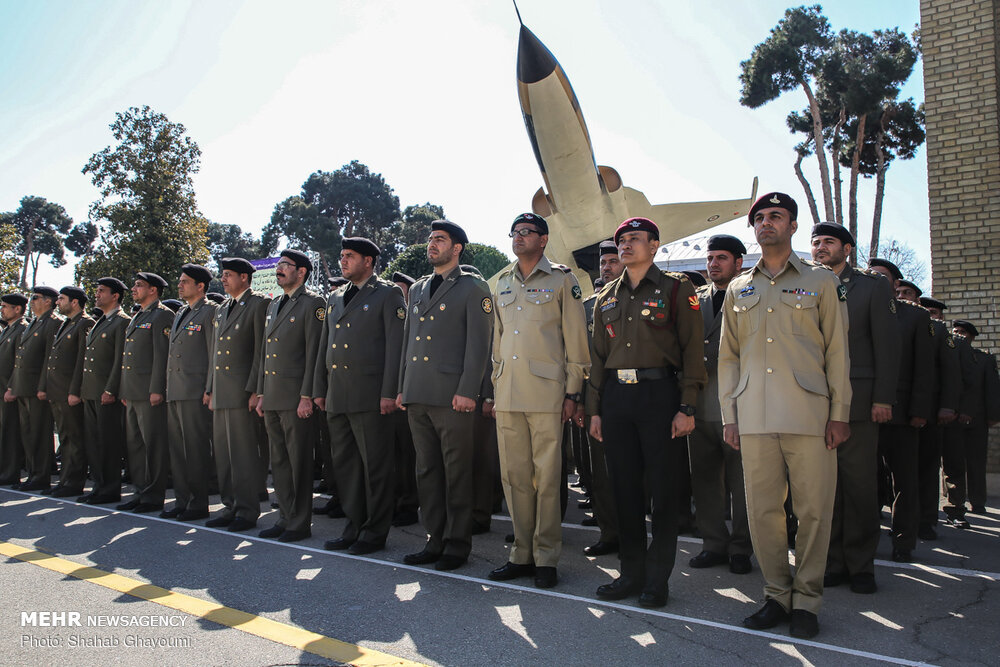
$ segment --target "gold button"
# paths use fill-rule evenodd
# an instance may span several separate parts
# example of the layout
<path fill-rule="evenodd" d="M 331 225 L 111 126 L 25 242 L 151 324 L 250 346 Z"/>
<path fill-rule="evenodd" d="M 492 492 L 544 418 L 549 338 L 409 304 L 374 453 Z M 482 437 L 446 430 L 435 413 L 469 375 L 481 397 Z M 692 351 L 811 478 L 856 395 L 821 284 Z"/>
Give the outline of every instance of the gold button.
<path fill-rule="evenodd" d="M 271 337 L 270 339 L 269 337 L 267 340 L 268 343 L 271 343 L 272 341 Z"/>
<path fill-rule="evenodd" d="M 518 330 L 514 330 L 514 332 L 512 332 L 516 335 L 520 333 L 519 332 Z"/>
<path fill-rule="evenodd" d="M 431 341 L 431 335 L 430 337 L 429 335 L 424 338 L 429 341 L 430 339 Z"/>
<path fill-rule="evenodd" d="M 771 280 L 770 282 L 770 286 L 771 284 L 772 286 L 776 284 L 774 280 Z"/>
<path fill-rule="evenodd" d="M 349 345 L 345 343 L 344 346 L 343 344 L 344 349 L 348 349 Z"/>
<path fill-rule="evenodd" d="M 331 369 L 336 369 L 337 367 L 337 365 L 336 364 L 332 364 Z"/>
<path fill-rule="evenodd" d="M 227 356 L 228 355 L 230 354 L 230 350 L 226 350 L 225 352 Z"/>
<path fill-rule="evenodd" d="M 773 338 L 769 337 L 766 340 L 767 343 L 771 343 L 773 342 Z"/>
<path fill-rule="evenodd" d="M 795 306 L 796 309 L 801 309 L 801 307 L 802 307 L 800 303 L 796 303 Z"/>
<path fill-rule="evenodd" d="M 434 316 L 432 314 L 430 317 L 431 322 L 432 321 L 434 320 Z"/>
<path fill-rule="evenodd" d="M 230 370 L 230 368 L 231 367 L 227 366 L 226 365 L 225 370 Z"/>
<path fill-rule="evenodd" d="M 220 366 L 215 366 L 215 370 L 220 370 Z"/>
<path fill-rule="evenodd" d="M 348 370 L 348 365 L 344 364 L 343 367 L 344 370 Z"/>
<path fill-rule="evenodd" d="M 767 310 L 768 313 L 772 313 L 773 312 L 773 308 L 772 307 L 768 307 Z M 745 310 L 745 307 L 744 308 Z"/>
<path fill-rule="evenodd" d="M 704 342 L 704 344 L 709 344 L 709 339 L 705 339 Z"/>
<path fill-rule="evenodd" d="M 746 306 L 742 306 L 741 309 L 742 311 L 746 311 L 747 309 L 747 307 Z"/>
<path fill-rule="evenodd" d="M 423 316 L 419 318 L 421 322 L 425 321 L 425 318 Z"/>
<path fill-rule="evenodd" d="M 335 327 L 335 328 L 339 329 L 341 326 L 340 324 L 336 324 Z"/>
<path fill-rule="evenodd" d="M 420 336 L 416 336 L 415 339 L 416 341 L 420 341 L 421 340 Z"/>
<path fill-rule="evenodd" d="M 221 351 L 217 351 L 217 355 L 221 355 L 222 353 Z"/>
<path fill-rule="evenodd" d="M 630 315 L 628 318 L 628 321 L 632 321 L 633 319 Z"/>
<path fill-rule="evenodd" d="M 351 324 L 349 323 L 346 324 L 347 328 L 350 328 Z"/>
<path fill-rule="evenodd" d="M 426 356 L 424 356 L 423 358 L 423 362 L 424 360 L 425 362 L 429 360 L 430 359 Z"/>
<path fill-rule="evenodd" d="M 626 342 L 626 347 L 630 348 L 631 347 L 631 343 L 629 341 L 627 344 Z"/>
<path fill-rule="evenodd" d="M 336 349 L 337 345 L 335 343 L 333 344 L 332 345 L 332 349 Z"/>
<path fill-rule="evenodd" d="M 771 368 L 767 368 L 766 370 L 767 374 L 771 374 L 773 373 L 773 369 Z"/>
<path fill-rule="evenodd" d="M 412 359 L 413 362 L 417 361 L 417 357 L 415 355 Z"/>

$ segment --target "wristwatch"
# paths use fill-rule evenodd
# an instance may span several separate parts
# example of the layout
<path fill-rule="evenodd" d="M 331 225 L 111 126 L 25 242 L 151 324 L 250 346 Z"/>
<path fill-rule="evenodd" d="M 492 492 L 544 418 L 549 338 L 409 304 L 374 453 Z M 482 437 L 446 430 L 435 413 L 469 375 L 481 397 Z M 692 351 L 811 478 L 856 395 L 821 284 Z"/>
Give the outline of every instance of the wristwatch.
<path fill-rule="evenodd" d="M 694 416 L 696 413 L 696 407 L 684 404 L 680 404 L 678 411 L 683 414 L 687 416 Z"/>
<path fill-rule="evenodd" d="M 582 394 L 579 392 L 571 394 L 567 393 L 564 397 L 577 403 L 582 402 Z"/>

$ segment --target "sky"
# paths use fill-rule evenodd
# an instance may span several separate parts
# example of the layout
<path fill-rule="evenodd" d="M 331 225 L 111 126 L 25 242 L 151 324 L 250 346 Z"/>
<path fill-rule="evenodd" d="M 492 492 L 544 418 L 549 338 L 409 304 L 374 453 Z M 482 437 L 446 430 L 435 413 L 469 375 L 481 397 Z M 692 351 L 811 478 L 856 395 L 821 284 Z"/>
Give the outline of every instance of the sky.
<path fill-rule="evenodd" d="M 313 170 L 333 171 L 356 159 L 384 177 L 404 206 L 429 202 L 443 206 L 448 218 L 464 226 L 472 241 L 493 245 L 510 255 L 509 224 L 517 214 L 527 210 L 541 179 L 520 114 L 515 77 L 518 25 L 512 4 L 505 0 L 296 0 L 272 1 L 0 0 L 0 211 L 14 211 L 23 195 L 37 195 L 62 204 L 75 221 L 84 221 L 99 192 L 80 171 L 90 156 L 113 142 L 109 128 L 117 112 L 145 104 L 183 126 L 202 149 L 201 169 L 194 179 L 200 210 L 213 222 L 239 225 L 256 236 L 269 220 L 275 204 L 296 193 Z M 615 167 L 626 185 L 642 191 L 653 204 L 748 197 L 754 176 L 760 179 L 759 195 L 777 189 L 798 199 L 805 222 L 792 243 L 796 249 L 807 249 L 809 218 L 803 192 L 792 170 L 795 141 L 785 128 L 784 116 L 807 105 L 802 91 L 791 91 L 757 110 L 739 105 L 739 65 L 784 14 L 786 2 L 727 0 L 520 0 L 522 20 L 560 61 L 579 99 L 599 164 Z M 913 160 L 895 162 L 888 172 L 881 235 L 905 241 L 930 267 L 926 157 L 922 148 Z M 834 29 L 870 30 L 897 27 L 909 33 L 919 21 L 918 0 L 838 0 L 823 7 Z M 875 182 L 863 181 L 859 190 L 859 243 L 867 246 Z M 43 261 L 37 282 L 57 286 L 72 283 L 72 265 L 56 270 Z M 923 100 L 922 72 L 919 63 L 900 96 Z M 815 158 L 804 163 L 807 178 L 821 198 Z M 747 234 L 743 220 L 722 225 L 717 232 Z"/>

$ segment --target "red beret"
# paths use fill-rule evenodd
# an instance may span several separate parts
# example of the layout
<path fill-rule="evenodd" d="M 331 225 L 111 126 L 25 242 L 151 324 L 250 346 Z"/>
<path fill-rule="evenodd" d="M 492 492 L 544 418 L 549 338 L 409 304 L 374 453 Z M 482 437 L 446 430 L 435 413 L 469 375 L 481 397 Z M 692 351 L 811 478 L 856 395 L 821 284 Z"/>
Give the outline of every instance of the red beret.
<path fill-rule="evenodd" d="M 633 217 L 622 222 L 617 229 L 614 235 L 614 241 L 618 245 L 620 235 L 628 231 L 648 231 L 654 239 L 659 240 L 659 231 L 657 225 L 651 220 L 641 217 Z"/>

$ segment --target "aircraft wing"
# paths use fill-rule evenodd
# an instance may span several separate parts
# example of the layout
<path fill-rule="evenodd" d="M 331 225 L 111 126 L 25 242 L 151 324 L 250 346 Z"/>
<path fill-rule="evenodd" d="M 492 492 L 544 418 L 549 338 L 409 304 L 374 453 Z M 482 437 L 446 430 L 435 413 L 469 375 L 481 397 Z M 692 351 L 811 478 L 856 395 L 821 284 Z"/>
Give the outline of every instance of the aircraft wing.
<path fill-rule="evenodd" d="M 625 199 L 629 217 L 640 216 L 650 218 L 659 226 L 661 245 L 689 236 L 748 214 L 751 207 L 756 200 L 758 181 L 755 177 L 750 198 L 724 201 L 678 203 L 651 205 L 642 193 L 631 188 L 625 187 Z"/>

